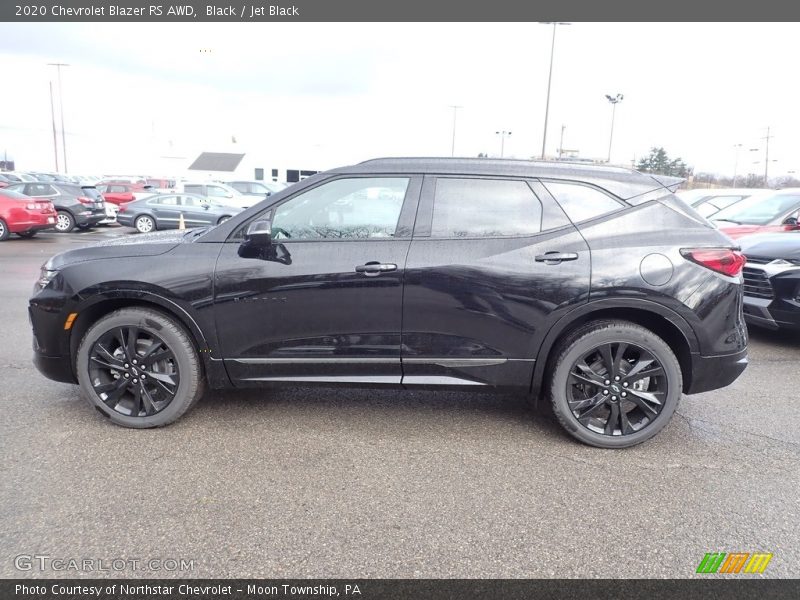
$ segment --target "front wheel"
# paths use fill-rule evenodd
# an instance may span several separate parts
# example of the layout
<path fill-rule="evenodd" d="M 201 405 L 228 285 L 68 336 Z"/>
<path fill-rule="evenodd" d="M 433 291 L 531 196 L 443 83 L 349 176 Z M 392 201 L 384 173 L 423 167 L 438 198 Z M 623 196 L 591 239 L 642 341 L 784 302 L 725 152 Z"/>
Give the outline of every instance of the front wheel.
<path fill-rule="evenodd" d="M 625 321 L 601 321 L 587 324 L 569 335 L 560 345 L 549 386 L 554 413 L 562 426 L 574 437 L 587 444 L 603 448 L 624 448 L 638 444 L 656 435 L 666 426 L 675 410 L 682 393 L 682 374 L 678 360 L 663 339 L 644 327 Z"/>
<path fill-rule="evenodd" d="M 153 231 L 157 228 L 155 222 L 152 217 L 147 215 L 143 215 L 136 218 L 134 225 L 138 232 L 143 233 L 148 233 Z"/>
<path fill-rule="evenodd" d="M 79 346 L 76 363 L 78 380 L 85 396 L 92 405 L 116 424 L 131 428 L 149 428 L 167 425 L 185 414 L 202 395 L 204 387 L 199 357 L 190 337 L 183 327 L 159 311 L 139 308 L 126 308 L 114 312 L 101 319 L 88 330 Z"/>

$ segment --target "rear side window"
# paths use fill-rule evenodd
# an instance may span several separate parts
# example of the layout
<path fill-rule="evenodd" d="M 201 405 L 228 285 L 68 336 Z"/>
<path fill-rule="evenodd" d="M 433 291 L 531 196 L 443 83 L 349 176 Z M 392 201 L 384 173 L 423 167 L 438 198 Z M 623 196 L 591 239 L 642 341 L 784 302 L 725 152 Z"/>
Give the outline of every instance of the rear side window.
<path fill-rule="evenodd" d="M 438 178 L 435 190 L 431 236 L 459 238 L 468 237 L 493 237 L 530 235 L 540 232 L 542 210 L 540 202 L 526 182 L 513 180 L 494 180 L 447 178 Z"/>
<path fill-rule="evenodd" d="M 48 183 L 29 183 L 26 187 L 25 193 L 30 196 L 52 196 L 57 194 L 56 190 Z"/>
<path fill-rule="evenodd" d="M 202 195 L 203 195 L 203 190 L 201 185 L 189 184 L 188 184 L 184 186 L 184 190 L 188 193 L 196 193 Z"/>
<path fill-rule="evenodd" d="M 542 183 L 555 198 L 573 223 L 587 220 L 616 211 L 625 206 L 600 190 L 584 185 L 543 181 Z"/>

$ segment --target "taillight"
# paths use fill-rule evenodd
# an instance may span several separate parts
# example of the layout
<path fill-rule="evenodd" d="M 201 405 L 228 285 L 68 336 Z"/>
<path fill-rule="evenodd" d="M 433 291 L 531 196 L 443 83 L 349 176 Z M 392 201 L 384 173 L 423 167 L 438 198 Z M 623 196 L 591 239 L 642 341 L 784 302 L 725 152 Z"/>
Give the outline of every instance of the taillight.
<path fill-rule="evenodd" d="M 25 208 L 28 210 L 36 210 L 37 208 L 37 204 L 35 203 L 29 203 L 25 205 Z"/>
<path fill-rule="evenodd" d="M 125 212 L 127 207 L 127 203 L 123 203 L 119 205 L 118 212 Z"/>
<path fill-rule="evenodd" d="M 96 202 L 92 199 L 87 197 L 82 196 L 77 197 L 77 199 L 80 203 L 85 204 L 93 204 Z"/>
<path fill-rule="evenodd" d="M 700 249 L 682 249 L 681 254 L 686 258 L 698 264 L 716 272 L 733 277 L 738 276 L 746 262 L 746 257 L 741 252 L 730 249 L 716 249 L 702 248 Z"/>

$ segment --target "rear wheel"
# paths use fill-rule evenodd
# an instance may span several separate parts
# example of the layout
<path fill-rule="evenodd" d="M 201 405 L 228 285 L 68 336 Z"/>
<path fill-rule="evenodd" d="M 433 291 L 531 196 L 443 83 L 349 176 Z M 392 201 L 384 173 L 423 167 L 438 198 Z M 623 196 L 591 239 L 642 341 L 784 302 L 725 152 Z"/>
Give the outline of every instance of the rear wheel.
<path fill-rule="evenodd" d="M 638 444 L 654 436 L 666 426 L 675 410 L 682 392 L 682 376 L 679 363 L 669 346 L 650 330 L 627 321 L 601 321 L 587 324 L 569 335 L 560 345 L 550 384 L 553 410 L 559 422 L 572 436 L 585 443 L 602 448 L 623 448 Z"/>
<path fill-rule="evenodd" d="M 70 233 L 75 227 L 75 219 L 69 212 L 65 211 L 59 210 L 56 217 L 55 230 L 60 233 Z"/>
<path fill-rule="evenodd" d="M 143 233 L 148 233 L 156 230 L 156 226 L 155 222 L 153 218 L 147 215 L 142 215 L 137 217 L 134 223 L 134 225 L 138 232 Z"/>
<path fill-rule="evenodd" d="M 3 219 L 0 219 L 0 241 L 6 241 L 10 235 L 8 227 L 6 223 Z"/>
<path fill-rule="evenodd" d="M 199 358 L 189 335 L 182 326 L 160 312 L 138 308 L 129 308 L 116 311 L 101 319 L 88 330 L 78 349 L 76 364 L 77 376 L 85 396 L 93 406 L 118 425 L 133 428 L 149 428 L 163 426 L 175 421 L 191 408 L 202 395 L 204 386 Z"/>
<path fill-rule="evenodd" d="M 37 231 L 33 230 L 35 231 L 30 231 L 18 233 L 17 235 L 22 238 L 27 239 L 33 238 L 37 233 Z"/>

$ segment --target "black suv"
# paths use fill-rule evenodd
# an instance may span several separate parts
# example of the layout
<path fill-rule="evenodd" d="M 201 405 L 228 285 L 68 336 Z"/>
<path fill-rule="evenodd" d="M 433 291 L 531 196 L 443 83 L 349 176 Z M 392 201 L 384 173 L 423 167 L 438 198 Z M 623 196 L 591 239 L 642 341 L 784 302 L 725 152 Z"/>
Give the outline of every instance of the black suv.
<path fill-rule="evenodd" d="M 516 391 L 549 398 L 561 425 L 578 440 L 600 447 L 627 447 L 652 437 L 667 424 L 681 396 L 727 386 L 747 367 L 747 339 L 742 313 L 742 256 L 731 241 L 670 192 L 668 181 L 622 168 L 486 159 L 378 159 L 312 176 L 214 227 L 122 238 L 56 255 L 44 265 L 30 303 L 36 366 L 54 380 L 80 384 L 88 401 L 116 424 L 137 428 L 163 426 L 181 417 L 201 396 L 206 385 L 215 388 L 308 384 L 410 388 Z"/>
<path fill-rule="evenodd" d="M 106 218 L 105 204 L 103 198 L 94 186 L 44 181 L 23 182 L 10 185 L 7 189 L 27 195 L 52 201 L 57 212 L 55 230 L 61 233 L 71 232 L 76 226 L 82 229 L 88 229 Z"/>

